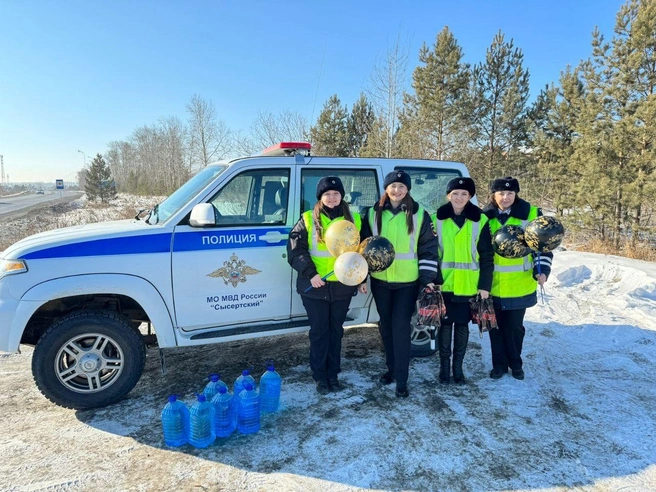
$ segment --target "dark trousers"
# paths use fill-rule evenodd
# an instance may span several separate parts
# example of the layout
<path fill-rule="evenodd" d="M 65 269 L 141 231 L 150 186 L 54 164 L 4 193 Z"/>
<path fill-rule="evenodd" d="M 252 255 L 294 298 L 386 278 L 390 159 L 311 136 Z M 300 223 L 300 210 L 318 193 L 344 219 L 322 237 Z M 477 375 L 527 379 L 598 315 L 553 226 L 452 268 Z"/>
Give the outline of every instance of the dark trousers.
<path fill-rule="evenodd" d="M 489 331 L 491 345 L 493 368 L 506 372 L 509 366 L 511 370 L 521 369 L 523 364 L 521 355 L 525 330 L 523 323 L 526 309 L 518 309 L 514 310 L 496 310 L 496 316 L 498 329 L 493 329 Z"/>
<path fill-rule="evenodd" d="M 347 314 L 351 299 L 340 300 L 331 302 L 324 300 L 309 298 L 302 295 L 302 300 L 307 313 L 310 325 L 309 337 L 310 343 L 310 366 L 314 380 L 318 381 L 336 378 L 341 369 L 341 347 L 344 330 L 343 325 Z"/>
<path fill-rule="evenodd" d="M 404 387 L 407 383 L 409 370 L 411 340 L 411 319 L 414 312 L 419 290 L 419 285 L 413 285 L 397 289 L 388 289 L 384 284 L 377 282 L 372 282 L 371 287 L 372 292 L 380 318 L 379 329 L 385 352 L 386 364 L 389 372 L 393 374 L 398 386 Z"/>
<path fill-rule="evenodd" d="M 452 333 L 454 336 L 453 353 L 454 363 L 459 360 L 461 365 L 466 352 L 469 336 L 469 328 L 468 324 L 462 323 L 454 323 L 446 321 L 444 317 L 438 332 L 438 341 L 439 355 L 440 359 L 450 359 L 451 355 L 451 347 Z"/>

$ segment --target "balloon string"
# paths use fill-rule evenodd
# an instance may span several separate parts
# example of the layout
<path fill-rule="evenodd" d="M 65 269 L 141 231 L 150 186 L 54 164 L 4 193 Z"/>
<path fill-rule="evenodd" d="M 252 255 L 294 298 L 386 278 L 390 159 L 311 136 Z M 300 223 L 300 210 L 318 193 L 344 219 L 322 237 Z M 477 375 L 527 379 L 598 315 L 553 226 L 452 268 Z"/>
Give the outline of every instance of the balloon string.
<path fill-rule="evenodd" d="M 541 269 L 541 254 L 539 251 L 537 254 L 537 265 L 538 277 L 542 274 Z M 545 292 L 544 285 L 540 285 L 540 290 L 541 302 L 544 306 L 545 302 Z"/>
<path fill-rule="evenodd" d="M 334 271 L 332 271 L 330 272 L 321 278 L 322 281 L 325 281 L 326 279 L 334 274 Z M 304 292 L 307 292 L 314 288 L 311 284 Z"/>

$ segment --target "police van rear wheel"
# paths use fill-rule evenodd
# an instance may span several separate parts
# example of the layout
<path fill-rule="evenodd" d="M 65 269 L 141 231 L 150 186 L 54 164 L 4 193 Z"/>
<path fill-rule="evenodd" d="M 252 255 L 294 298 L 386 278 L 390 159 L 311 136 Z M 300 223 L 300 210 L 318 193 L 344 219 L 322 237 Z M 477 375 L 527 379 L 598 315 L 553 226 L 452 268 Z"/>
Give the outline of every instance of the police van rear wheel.
<path fill-rule="evenodd" d="M 417 314 L 414 314 L 411 320 L 411 357 L 424 357 L 434 355 L 437 351 L 437 345 L 435 349 L 431 349 L 430 340 L 430 332 L 428 327 L 422 326 L 417 324 Z"/>
<path fill-rule="evenodd" d="M 50 400 L 63 407 L 77 409 L 102 407 L 121 400 L 135 386 L 143 371 L 146 355 L 145 346 L 139 333 L 131 326 L 131 322 L 118 313 L 106 311 L 82 311 L 62 318 L 53 324 L 42 336 L 35 347 L 32 363 L 33 377 L 40 391 Z"/>

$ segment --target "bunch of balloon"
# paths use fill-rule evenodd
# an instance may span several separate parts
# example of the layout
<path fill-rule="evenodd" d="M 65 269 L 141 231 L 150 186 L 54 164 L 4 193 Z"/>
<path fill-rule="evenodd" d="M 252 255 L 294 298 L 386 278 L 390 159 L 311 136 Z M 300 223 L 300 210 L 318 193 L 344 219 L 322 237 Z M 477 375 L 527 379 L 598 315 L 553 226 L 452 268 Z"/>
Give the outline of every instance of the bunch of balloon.
<path fill-rule="evenodd" d="M 526 224 L 525 229 L 514 225 L 507 225 L 497 230 L 492 240 L 494 251 L 504 258 L 520 258 L 530 254 L 534 255 L 538 275 L 542 274 L 540 254 L 554 251 L 562 242 L 565 231 L 563 225 L 556 218 L 549 216 L 540 216 Z M 544 287 L 540 286 L 541 297 L 544 303 Z"/>
<path fill-rule="evenodd" d="M 357 251 L 360 244 L 360 235 L 358 230 L 354 224 L 345 220 L 339 220 L 331 224 L 325 231 L 324 240 L 326 247 L 332 256 L 336 258 L 333 271 L 322 277 L 324 281 L 333 275 L 342 283 L 346 285 L 353 286 L 358 285 L 366 279 L 368 272 L 368 268 L 366 260 Z M 310 290 L 313 287 L 307 287 L 306 292 Z"/>
<path fill-rule="evenodd" d="M 498 229 L 493 236 L 492 241 L 495 252 L 501 256 L 507 258 L 520 258 L 533 253 L 537 254 L 550 252 L 556 249 L 562 242 L 564 236 L 565 230 L 561 222 L 554 217 L 548 216 L 541 216 L 527 223 L 525 229 L 520 226 L 514 225 L 507 225 Z"/>
<path fill-rule="evenodd" d="M 362 255 L 357 252 L 360 245 L 360 237 L 359 232 L 354 224 L 345 220 L 340 220 L 330 225 L 326 231 L 324 239 L 328 251 L 336 258 L 333 273 L 341 283 L 351 286 L 355 286 L 361 283 L 366 279 L 368 272 L 368 266 L 366 261 Z"/>

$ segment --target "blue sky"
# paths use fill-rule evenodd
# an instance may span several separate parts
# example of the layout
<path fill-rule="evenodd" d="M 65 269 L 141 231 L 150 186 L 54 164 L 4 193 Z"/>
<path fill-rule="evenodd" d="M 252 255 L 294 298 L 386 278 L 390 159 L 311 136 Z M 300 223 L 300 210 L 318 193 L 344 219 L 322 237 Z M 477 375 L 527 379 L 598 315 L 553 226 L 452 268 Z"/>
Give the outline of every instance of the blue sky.
<path fill-rule="evenodd" d="M 89 158 L 105 151 L 109 141 L 127 139 L 138 126 L 155 124 L 159 118 L 173 116 L 186 120 L 185 106 L 194 93 L 213 102 L 221 118 L 231 129 L 246 131 L 260 110 L 276 113 L 291 109 L 315 120 L 324 102 L 335 92 L 349 108 L 368 84 L 372 68 L 398 38 L 409 47 L 409 74 L 418 63 L 418 51 L 423 42 L 432 46 L 439 31 L 447 24 L 463 48 L 466 62 L 479 63 L 499 28 L 523 51 L 531 76 L 531 92 L 534 97 L 545 84 L 557 80 L 561 70 L 590 56 L 591 32 L 596 25 L 610 39 L 617 11 L 624 2 L 617 0 L 575 1 L 571 0 L 407 1 L 300 1 L 224 1 L 192 0 L 186 1 L 0 0 L 0 152 L 9 181 L 53 181 L 57 178 L 71 179 L 84 163 L 83 150 Z"/>

